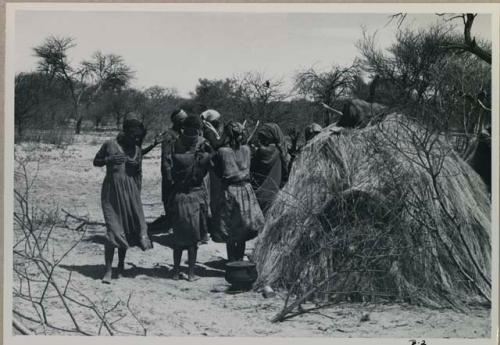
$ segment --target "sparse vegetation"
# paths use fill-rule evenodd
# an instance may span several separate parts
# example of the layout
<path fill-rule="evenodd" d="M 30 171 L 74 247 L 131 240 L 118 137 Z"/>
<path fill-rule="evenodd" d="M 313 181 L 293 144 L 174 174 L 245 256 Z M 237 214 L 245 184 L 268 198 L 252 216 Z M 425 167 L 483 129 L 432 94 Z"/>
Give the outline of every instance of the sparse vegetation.
<path fill-rule="evenodd" d="M 137 335 L 213 335 L 235 335 L 225 328 L 236 318 L 251 323 L 253 328 L 237 335 L 288 335 L 296 326 L 279 326 L 275 323 L 303 314 L 320 324 L 323 314 L 312 314 L 328 306 L 360 314 L 357 306 L 344 307 L 344 303 L 395 302 L 417 308 L 448 308 L 456 316 L 474 306 L 486 306 L 479 318 L 483 318 L 491 301 L 490 190 L 459 155 L 474 155 L 478 139 L 487 136 L 491 123 L 491 44 L 470 36 L 475 14 L 442 15 L 442 23 L 417 31 L 404 26 L 405 14 L 397 14 L 397 38 L 387 49 L 379 49 L 376 34 L 363 31 L 357 46 L 360 55 L 349 65 L 342 66 L 331 60 L 332 67 L 325 70 L 313 67 L 296 71 L 289 91 L 282 77 L 255 71 L 221 79 L 200 79 L 189 97 L 181 97 L 176 89 L 157 85 L 141 89 L 132 86 L 134 71 L 123 56 L 97 51 L 88 59 L 75 65 L 69 55 L 77 43 L 73 38 L 51 36 L 32 49 L 38 60 L 37 71 L 18 73 L 15 78 L 15 132 L 16 152 L 13 264 L 14 329 L 22 334 Z M 170 126 L 170 112 L 180 107 L 196 115 L 209 108 L 218 110 L 225 120 L 246 121 L 250 129 L 258 122 L 277 122 L 288 136 L 295 159 L 288 184 L 279 193 L 251 255 L 259 270 L 258 288 L 271 285 L 278 297 L 265 303 L 257 292 L 248 292 L 249 301 L 228 295 L 214 297 L 212 284 L 219 283 L 224 273 L 218 262 L 217 243 L 201 247 L 198 268 L 205 276 L 200 281 L 202 291 L 188 291 L 190 287 L 169 286 L 165 279 L 171 272 L 163 249 L 144 258 L 132 252 L 127 267 L 132 276 L 142 275 L 127 286 L 120 286 L 111 294 L 94 284 L 103 263 L 94 258 L 100 255 L 105 223 L 100 219 L 90 220 L 73 209 L 87 210 L 91 217 L 101 217 L 99 194 L 102 172 L 91 166 L 91 157 L 102 143 L 116 134 L 128 114 L 137 113 L 148 130 L 147 141 Z M 362 128 L 342 130 L 333 126 L 305 145 L 300 138 L 304 128 L 313 121 L 329 126 L 345 114 L 353 100 L 365 112 L 383 109 L 375 122 L 368 119 Z M 142 194 L 148 220 L 156 219 L 161 211 L 159 155 L 153 151 L 143 163 Z M 458 19 L 464 23 L 464 35 L 454 33 L 451 27 Z M 170 246 L 163 234 L 154 234 L 156 244 Z M 355 320 L 374 322 L 365 309 Z M 47 168 L 37 187 L 40 161 Z M 187 307 L 194 309 L 192 320 L 184 315 Z M 213 321 L 213 307 L 222 317 Z M 298 335 L 311 334 L 299 327 Z"/>

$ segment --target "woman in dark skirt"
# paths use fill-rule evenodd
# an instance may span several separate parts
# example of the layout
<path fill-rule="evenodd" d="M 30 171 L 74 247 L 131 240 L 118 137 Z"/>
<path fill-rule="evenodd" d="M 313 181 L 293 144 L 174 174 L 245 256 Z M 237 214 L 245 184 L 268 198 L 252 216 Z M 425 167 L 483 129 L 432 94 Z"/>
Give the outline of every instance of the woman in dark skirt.
<path fill-rule="evenodd" d="M 265 214 L 272 204 L 279 190 L 286 182 L 288 178 L 288 161 L 286 145 L 283 133 L 278 125 L 274 123 L 266 123 L 257 131 L 258 143 L 258 147 L 252 158 L 251 167 L 251 172 L 252 184 L 260 206 Z"/>
<path fill-rule="evenodd" d="M 139 145 L 142 133 L 141 122 L 135 119 L 126 119 L 123 125 L 123 130 L 116 139 L 105 142 L 95 157 L 93 164 L 98 167 L 106 166 L 106 175 L 103 182 L 101 196 L 102 207 L 107 230 L 107 240 L 105 246 L 105 259 L 106 271 L 102 281 L 109 284 L 112 276 L 112 264 L 115 248 L 118 248 L 118 274 L 121 275 L 124 269 L 124 262 L 127 249 L 134 246 L 140 246 L 143 250 L 150 249 L 152 245 L 147 233 L 147 227 L 143 211 L 140 194 L 141 176 L 141 163 L 142 157 Z"/>
<path fill-rule="evenodd" d="M 211 156 L 209 146 L 204 138 L 200 136 L 201 122 L 197 116 L 188 116 L 183 123 L 182 133 L 174 143 L 166 162 L 171 166 L 171 175 L 173 186 L 173 194 L 169 201 L 168 206 L 172 216 L 171 220 L 174 233 L 174 280 L 180 279 L 180 266 L 183 250 L 188 249 L 188 280 L 193 281 L 197 279 L 194 272 L 197 254 L 198 244 L 207 230 L 207 224 L 209 213 L 208 193 L 203 183 L 211 163 Z"/>
<path fill-rule="evenodd" d="M 250 182 L 250 164 L 251 154 L 249 146 L 244 144 L 243 134 L 244 130 L 243 126 L 236 122 L 229 122 L 224 129 L 224 133 L 226 140 L 225 146 L 218 149 L 214 159 L 215 170 L 222 182 L 222 188 L 218 215 L 214 216 L 215 228 L 211 230 L 212 239 L 216 242 L 226 242 L 228 261 L 234 261 L 243 260 L 245 249 L 245 242 L 257 236 L 264 224 L 264 217 L 259 206 Z"/>

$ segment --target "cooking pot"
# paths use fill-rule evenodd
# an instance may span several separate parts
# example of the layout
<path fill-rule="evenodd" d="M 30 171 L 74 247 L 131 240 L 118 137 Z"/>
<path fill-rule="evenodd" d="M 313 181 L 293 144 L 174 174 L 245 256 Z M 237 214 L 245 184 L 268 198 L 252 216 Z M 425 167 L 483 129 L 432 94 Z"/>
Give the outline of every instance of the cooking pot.
<path fill-rule="evenodd" d="M 246 290 L 251 289 L 253 284 L 257 278 L 257 272 L 255 263 L 247 261 L 236 261 L 232 262 L 226 263 L 225 268 L 225 280 L 232 285 L 233 288 L 242 289 Z"/>

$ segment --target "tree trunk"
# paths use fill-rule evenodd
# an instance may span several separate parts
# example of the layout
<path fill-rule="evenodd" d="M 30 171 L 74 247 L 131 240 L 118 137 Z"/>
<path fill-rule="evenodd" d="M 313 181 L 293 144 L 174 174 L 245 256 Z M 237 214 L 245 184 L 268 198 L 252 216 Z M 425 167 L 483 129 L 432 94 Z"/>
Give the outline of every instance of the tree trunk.
<path fill-rule="evenodd" d="M 121 116 L 122 115 L 118 114 L 116 116 L 116 125 L 118 130 L 120 130 L 120 122 Z"/>
<path fill-rule="evenodd" d="M 84 117 L 80 116 L 77 121 L 76 123 L 75 130 L 75 134 L 80 134 L 81 132 L 81 130 L 83 118 Z"/>
<path fill-rule="evenodd" d="M 81 133 L 81 129 L 83 118 L 83 116 L 79 114 L 79 110 L 78 103 L 76 103 L 72 106 L 74 106 L 74 110 L 75 118 L 77 119 L 75 127 L 75 134 L 77 134 L 77 135 Z"/>

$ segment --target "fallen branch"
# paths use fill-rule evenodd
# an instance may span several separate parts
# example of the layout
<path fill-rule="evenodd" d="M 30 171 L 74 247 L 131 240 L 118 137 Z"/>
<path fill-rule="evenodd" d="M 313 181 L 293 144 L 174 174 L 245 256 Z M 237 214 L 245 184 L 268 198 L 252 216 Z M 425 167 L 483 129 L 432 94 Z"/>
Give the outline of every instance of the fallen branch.
<path fill-rule="evenodd" d="M 132 309 L 130 305 L 131 300 L 132 296 L 132 293 L 130 293 L 130 294 L 127 301 L 126 306 L 129 312 L 141 327 L 143 331 L 143 335 L 147 337 L 147 333 L 148 329 L 144 326 L 144 324 L 141 320 Z"/>
<path fill-rule="evenodd" d="M 313 288 L 308 291 L 303 295 L 291 304 L 283 308 L 281 312 L 280 312 L 271 319 L 271 322 L 275 323 L 276 322 L 280 322 L 284 320 L 288 314 L 292 312 L 296 307 L 298 307 L 322 288 L 334 279 L 337 275 L 337 273 L 333 273 L 331 277 L 323 281 L 319 284 Z"/>
<path fill-rule="evenodd" d="M 60 210 L 66 215 L 67 219 L 68 217 L 85 223 L 86 225 L 101 226 L 105 226 L 107 225 L 103 222 L 92 221 L 88 219 L 78 216 L 74 215 L 63 209 Z"/>
<path fill-rule="evenodd" d="M 25 326 L 19 321 L 15 318 L 13 318 L 12 321 L 13 327 L 23 335 L 33 335 L 33 333 Z"/>

